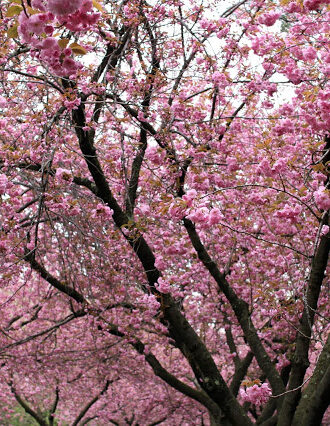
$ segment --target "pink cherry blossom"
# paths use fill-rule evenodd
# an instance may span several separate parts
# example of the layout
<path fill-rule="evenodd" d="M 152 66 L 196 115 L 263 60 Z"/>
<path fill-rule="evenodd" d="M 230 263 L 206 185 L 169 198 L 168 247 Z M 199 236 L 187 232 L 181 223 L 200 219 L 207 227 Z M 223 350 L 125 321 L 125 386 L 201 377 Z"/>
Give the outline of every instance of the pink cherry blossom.
<path fill-rule="evenodd" d="M 323 402 L 327 396 L 322 376 L 328 336 L 329 298 L 326 278 L 329 272 L 329 158 L 330 100 L 329 9 L 325 0 L 216 2 L 209 0 L 164 2 L 72 0 L 1 1 L 0 96 L 0 424 L 67 424 L 253 425 L 262 423 L 295 424 L 330 424 Z"/>
<path fill-rule="evenodd" d="M 263 15 L 259 18 L 259 22 L 262 24 L 269 26 L 273 26 L 280 16 L 282 14 L 278 12 L 270 12 L 268 13 Z"/>
<path fill-rule="evenodd" d="M 240 391 L 240 395 L 242 399 L 258 406 L 263 404 L 267 402 L 271 394 L 271 390 L 267 382 L 260 385 L 260 386 L 256 384 L 250 387 L 247 387 L 246 390 L 241 389 Z"/>
<path fill-rule="evenodd" d="M 6 106 L 7 100 L 2 96 L 0 96 L 0 108 Z"/>
<path fill-rule="evenodd" d="M 0 195 L 5 193 L 8 185 L 8 179 L 6 175 L 4 174 L 0 174 Z"/>
<path fill-rule="evenodd" d="M 329 190 L 325 189 L 325 187 L 324 186 L 320 186 L 318 190 L 313 193 L 316 204 L 319 209 L 325 210 L 329 210 L 330 208 L 330 194 Z"/>
<path fill-rule="evenodd" d="M 66 15 L 71 14 L 75 12 L 82 6 L 83 0 L 47 0 L 47 9 L 55 15 Z"/>

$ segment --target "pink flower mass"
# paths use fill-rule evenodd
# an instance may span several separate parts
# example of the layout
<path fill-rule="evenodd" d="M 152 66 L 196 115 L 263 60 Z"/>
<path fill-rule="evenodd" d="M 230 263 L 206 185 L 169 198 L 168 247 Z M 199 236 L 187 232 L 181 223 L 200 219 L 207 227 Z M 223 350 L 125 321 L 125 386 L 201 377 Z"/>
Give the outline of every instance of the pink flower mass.
<path fill-rule="evenodd" d="M 83 2 L 83 0 L 47 0 L 47 9 L 55 15 L 68 15 L 73 13 L 77 11 L 81 6 Z"/>
<path fill-rule="evenodd" d="M 270 395 L 271 395 L 271 390 L 268 384 L 264 383 L 260 386 L 256 384 L 252 386 L 246 388 L 246 390 L 241 389 L 240 391 L 240 395 L 244 401 L 249 402 L 258 406 L 265 404 L 268 400 Z"/>
<path fill-rule="evenodd" d="M 164 1 L 64 0 L 0 0 L 0 425 L 63 425 L 266 426 L 324 426 L 330 424 L 328 363 L 330 348 L 329 328 L 330 168 L 330 87 L 329 0 Z"/>

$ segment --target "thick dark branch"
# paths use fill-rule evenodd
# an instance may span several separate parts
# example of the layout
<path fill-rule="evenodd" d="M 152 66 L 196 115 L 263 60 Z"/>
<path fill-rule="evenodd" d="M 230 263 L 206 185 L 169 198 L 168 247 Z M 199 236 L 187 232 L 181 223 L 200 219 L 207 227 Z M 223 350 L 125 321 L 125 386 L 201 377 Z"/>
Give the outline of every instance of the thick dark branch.
<path fill-rule="evenodd" d="M 235 368 L 238 368 L 240 364 L 240 360 L 241 361 L 237 354 L 237 348 L 233 337 L 232 332 L 230 327 L 226 327 L 225 331 L 227 344 L 230 350 L 231 354 L 236 353 L 236 355 L 234 358 L 234 360 Z"/>
<path fill-rule="evenodd" d="M 34 253 L 30 252 L 26 252 L 24 258 L 25 260 L 29 262 L 32 269 L 39 273 L 40 276 L 51 284 L 55 288 L 74 299 L 79 303 L 84 303 L 85 301 L 84 297 L 78 292 L 74 289 L 61 282 L 55 277 L 48 272 L 42 265 L 38 263 L 35 259 Z"/>
<path fill-rule="evenodd" d="M 50 407 L 49 417 L 48 415 L 49 421 L 49 426 L 54 426 L 55 414 L 59 400 L 59 390 L 58 386 L 56 386 L 55 393 L 55 398 L 51 408 Z"/>
<path fill-rule="evenodd" d="M 163 321 L 167 326 L 171 337 L 175 340 L 177 346 L 187 359 L 193 370 L 200 385 L 212 400 L 217 403 L 233 425 L 252 424 L 230 391 L 218 370 L 214 361 L 206 347 L 189 323 L 184 317 L 170 294 L 162 294 L 158 292 L 155 285 L 160 277 L 160 273 L 155 266 L 155 258 L 153 253 L 143 236 L 134 228 L 123 234 L 142 264 L 148 280 L 149 285 L 148 290 L 162 301 Z M 113 219 L 119 228 L 126 227 L 129 221 L 127 216 L 123 211 L 114 197 L 102 169 L 93 144 L 94 133 L 84 131 L 85 121 L 85 112 L 83 102 L 78 108 L 72 112 L 73 119 L 81 150 L 97 188 L 97 196 L 113 210 Z"/>
<path fill-rule="evenodd" d="M 249 352 L 243 360 L 237 355 L 237 349 L 232 333 L 231 328 L 227 327 L 225 331 L 227 343 L 232 354 L 236 354 L 234 358 L 235 372 L 230 385 L 230 389 L 235 397 L 237 396 L 239 389 L 241 383 L 247 373 L 247 371 L 252 361 L 254 356 L 253 352 Z"/>
<path fill-rule="evenodd" d="M 322 161 L 327 178 L 324 184 L 326 188 L 327 187 L 328 187 L 330 179 L 330 135 L 326 135 L 325 138 L 324 154 L 322 160 Z"/>
<path fill-rule="evenodd" d="M 164 312 L 164 319 L 169 323 L 168 327 L 170 335 L 175 341 L 177 346 L 187 359 L 201 387 L 213 401 L 217 403 L 227 419 L 234 425 L 251 424 L 251 422 L 238 403 L 230 391 L 218 370 L 211 355 L 204 344 L 186 319 L 179 310 L 177 306 L 170 295 L 162 295 L 162 302 L 165 307 Z"/>
<path fill-rule="evenodd" d="M 132 166 L 130 179 L 128 185 L 128 189 L 127 193 L 125 206 L 126 212 L 129 217 L 133 217 L 133 214 L 135 203 L 137 196 L 138 183 L 140 174 L 140 172 L 144 157 L 147 146 L 147 134 L 146 130 L 142 127 L 140 133 L 140 140 L 138 152 L 133 161 Z"/>
<path fill-rule="evenodd" d="M 308 417 L 308 413 L 315 410 L 315 403 L 318 399 L 313 397 L 319 389 L 319 385 L 322 381 L 326 373 L 327 369 L 330 364 L 330 333 L 320 355 L 312 376 L 306 388 L 303 392 L 298 406 L 295 413 L 292 425 L 294 426 L 298 426 L 303 423 L 303 419 Z M 328 394 L 330 396 L 330 390 Z"/>
<path fill-rule="evenodd" d="M 273 389 L 274 394 L 276 395 L 284 392 L 284 387 L 281 378 L 260 340 L 260 339 L 250 317 L 248 306 L 246 302 L 238 297 L 228 282 L 223 274 L 221 274 L 216 264 L 210 257 L 200 239 L 193 223 L 189 219 L 184 218 L 183 222 L 192 243 L 198 255 L 198 257 L 214 279 L 230 303 L 232 308 L 248 342 L 260 367 L 268 379 Z"/>
<path fill-rule="evenodd" d="M 87 178 L 78 177 L 74 176 L 73 181 L 76 185 L 83 186 L 90 190 L 93 194 L 97 195 L 97 189 L 95 184 Z"/>
<path fill-rule="evenodd" d="M 292 363 L 292 368 L 290 376 L 288 389 L 293 391 L 286 393 L 278 424 L 280 426 L 290 426 L 297 406 L 301 396 L 301 389 L 307 368 L 309 367 L 309 362 L 308 355 L 315 313 L 317 309 L 318 300 L 328 261 L 330 245 L 330 238 L 326 235 L 321 237 L 319 245 L 312 261 L 310 277 L 308 284 L 307 292 L 303 314 L 301 318 L 296 340 L 296 348 Z"/>
<path fill-rule="evenodd" d="M 217 97 L 218 97 L 218 93 L 219 91 L 217 86 L 214 90 L 213 96 L 212 103 L 211 111 L 209 120 L 212 121 L 214 117 L 216 105 Z"/>
<path fill-rule="evenodd" d="M 133 161 L 130 179 L 128 186 L 128 191 L 126 199 L 126 212 L 129 217 L 133 217 L 133 213 L 136 199 L 140 172 L 144 157 L 147 146 L 147 131 L 142 122 L 140 133 L 140 140 L 138 152 Z M 144 16 L 145 20 L 145 23 L 152 47 L 152 56 L 151 60 L 152 68 L 148 77 L 150 85 L 144 96 L 142 103 L 143 113 L 145 117 L 149 108 L 154 85 L 154 78 L 160 66 L 159 59 L 157 58 L 156 41 L 152 32 L 148 19 Z M 143 14 L 142 8 L 140 8 L 140 9 Z"/>
<path fill-rule="evenodd" d="M 185 159 L 183 164 L 180 170 L 181 173 L 179 177 L 179 183 L 178 187 L 177 192 L 178 197 L 182 197 L 184 194 L 184 185 L 187 172 L 192 160 L 191 158 L 186 158 L 188 159 Z"/>
<path fill-rule="evenodd" d="M 11 391 L 13 394 L 15 398 L 20 405 L 25 411 L 25 412 L 33 417 L 40 426 L 48 426 L 47 424 L 41 416 L 31 408 L 27 402 L 23 400 L 16 390 L 13 383 L 11 381 L 9 384 Z"/>
<path fill-rule="evenodd" d="M 134 345 L 138 352 L 145 355 L 146 360 L 153 370 L 155 374 L 176 390 L 200 403 L 212 412 L 218 412 L 218 406 L 203 392 L 197 390 L 191 387 L 183 382 L 179 380 L 173 375 L 163 368 L 155 356 L 151 353 L 147 354 L 144 353 L 144 346 L 140 342 Z"/>
<path fill-rule="evenodd" d="M 133 348 L 140 354 L 144 356 L 146 361 L 150 366 L 156 375 L 172 387 L 187 396 L 199 402 L 206 407 L 211 410 L 217 410 L 218 408 L 216 404 L 204 393 L 197 390 L 182 382 L 164 368 L 153 354 L 146 350 L 145 345 L 139 340 L 135 338 L 135 341 L 130 343 Z M 125 337 L 125 334 L 120 331 L 117 326 L 113 324 L 108 323 L 108 332 L 113 335 L 119 337 Z"/>
<path fill-rule="evenodd" d="M 93 76 L 91 80 L 93 82 L 97 82 L 101 76 L 108 64 L 111 56 L 115 49 L 115 48 L 116 47 L 109 43 L 107 46 L 106 52 L 101 62 Z"/>
<path fill-rule="evenodd" d="M 311 399 L 309 406 L 301 423 L 299 423 L 303 426 L 317 426 L 321 425 L 324 414 L 329 405 L 330 401 L 330 366 L 329 364 Z"/>
<path fill-rule="evenodd" d="M 114 197 L 97 156 L 93 141 L 94 133 L 87 132 L 82 129 L 85 125 L 85 114 L 83 104 L 77 110 L 73 111 L 73 118 L 76 124 L 76 133 L 78 137 L 81 150 L 93 179 L 97 189 L 95 194 L 106 204 L 113 210 L 113 218 L 115 223 L 120 229 L 129 223 L 129 218 L 123 211 Z M 150 285 L 155 292 L 154 284 L 156 283 L 160 275 L 154 264 L 155 258 L 150 248 L 143 237 L 136 232 L 129 233 L 125 233 L 126 239 L 134 250 L 141 262 L 145 270 Z"/>
<path fill-rule="evenodd" d="M 240 386 L 240 385 L 242 381 L 246 375 L 249 367 L 252 361 L 254 356 L 253 352 L 248 352 L 244 359 L 240 361 L 235 370 L 235 373 L 233 377 L 232 381 L 230 385 L 230 389 L 234 396 L 237 396 Z"/>
<path fill-rule="evenodd" d="M 131 344 L 138 353 L 144 356 L 146 361 L 150 366 L 156 375 L 172 387 L 187 396 L 202 404 L 209 410 L 216 413 L 218 412 L 218 406 L 205 393 L 191 387 L 178 379 L 164 368 L 153 354 L 146 350 L 145 346 L 140 340 L 136 339 Z M 113 324 L 108 324 L 108 329 L 109 333 L 115 336 L 120 337 L 125 337 L 124 333 L 120 332 L 117 326 Z"/>

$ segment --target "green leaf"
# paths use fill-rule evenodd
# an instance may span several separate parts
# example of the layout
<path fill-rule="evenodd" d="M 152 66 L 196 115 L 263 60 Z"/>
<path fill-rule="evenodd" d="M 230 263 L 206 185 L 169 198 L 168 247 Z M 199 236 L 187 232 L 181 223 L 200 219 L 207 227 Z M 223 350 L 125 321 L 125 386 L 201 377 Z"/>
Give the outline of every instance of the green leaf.
<path fill-rule="evenodd" d="M 7 36 L 10 38 L 16 38 L 18 37 L 18 33 L 17 28 L 18 28 L 18 24 L 16 24 L 8 28 L 7 32 Z"/>
<path fill-rule="evenodd" d="M 73 43 L 70 45 L 69 46 L 74 54 L 79 55 L 85 55 L 87 52 L 87 50 L 83 47 L 76 43 Z"/>
<path fill-rule="evenodd" d="M 8 8 L 6 15 L 6 17 L 12 17 L 20 14 L 23 9 L 22 6 L 17 5 L 13 5 Z"/>
<path fill-rule="evenodd" d="M 69 42 L 69 39 L 67 38 L 63 38 L 58 40 L 58 44 L 61 49 L 65 49 L 67 46 Z"/>

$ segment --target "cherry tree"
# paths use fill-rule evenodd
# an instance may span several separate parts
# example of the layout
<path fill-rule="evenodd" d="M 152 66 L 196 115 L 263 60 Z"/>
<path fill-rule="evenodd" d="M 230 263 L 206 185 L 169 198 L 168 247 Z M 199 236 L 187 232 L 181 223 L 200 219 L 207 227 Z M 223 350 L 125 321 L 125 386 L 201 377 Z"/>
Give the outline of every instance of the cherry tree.
<path fill-rule="evenodd" d="M 40 425 L 158 425 L 317 425 L 326 420 L 330 391 L 330 353 L 327 267 L 329 251 L 330 73 L 330 8 L 327 0 L 158 1 L 130 0 L 2 0 L 0 8 L 1 30 L 0 65 L 0 270 L 1 366 L 0 403 L 2 424 L 13 416 L 17 405 Z"/>

